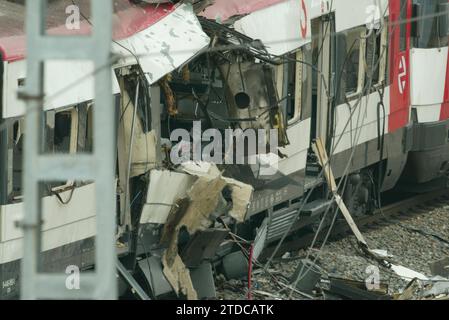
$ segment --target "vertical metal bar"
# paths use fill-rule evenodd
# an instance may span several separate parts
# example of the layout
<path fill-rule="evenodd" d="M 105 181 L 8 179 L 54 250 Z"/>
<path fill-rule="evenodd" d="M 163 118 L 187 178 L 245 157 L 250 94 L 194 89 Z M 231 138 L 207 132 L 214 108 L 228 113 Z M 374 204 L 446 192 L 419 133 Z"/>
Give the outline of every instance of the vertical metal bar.
<path fill-rule="evenodd" d="M 8 179 L 10 175 L 9 171 L 11 158 L 10 160 L 9 152 L 10 130 L 6 128 L 2 129 L 4 130 L 0 130 L 0 164 L 3 164 L 0 168 L 0 205 L 3 205 L 7 204 L 9 195 L 9 184 Z M 0 127 L 5 126 L 7 120 L 3 120 L 3 96 L 4 80 L 3 82 L 4 65 L 2 55 L 0 52 L 0 117 Z"/>
<path fill-rule="evenodd" d="M 96 0 L 91 2 L 94 28 L 91 36 L 85 38 L 59 39 L 45 35 L 46 7 L 46 0 L 33 0 L 26 3 L 26 21 L 27 43 L 29 54 L 27 58 L 27 79 L 24 97 L 27 103 L 26 118 L 24 173 L 23 177 L 24 185 L 25 213 L 22 223 L 24 235 L 24 255 L 22 261 L 21 295 L 23 299 L 52 298 L 75 298 L 116 299 L 117 292 L 115 238 L 115 164 L 115 116 L 112 95 L 112 78 L 110 61 L 112 30 L 112 0 Z M 63 289 L 65 275 L 47 275 L 38 273 L 38 263 L 41 250 L 42 218 L 41 197 L 39 178 L 51 176 L 54 167 L 65 168 L 58 175 L 77 177 L 90 177 L 95 180 L 97 227 L 96 246 L 96 273 L 82 275 L 81 283 L 84 287 L 78 292 Z M 95 67 L 94 145 L 93 157 L 94 168 L 86 167 L 86 155 L 78 162 L 67 156 L 42 156 L 44 76 L 43 60 L 57 57 L 81 59 L 86 57 L 88 51 Z M 53 162 L 53 167 L 47 165 L 48 161 Z"/>
<path fill-rule="evenodd" d="M 0 131 L 0 164 L 3 164 L 0 168 L 0 205 L 6 205 L 11 191 L 11 186 L 12 184 L 10 180 L 11 178 L 11 168 L 12 166 L 11 161 L 13 161 L 11 154 L 12 154 L 11 149 L 10 143 L 11 137 L 10 138 L 11 132 L 10 128 L 6 128 Z M 0 121 L 0 126 L 4 125 L 7 121 Z"/>
<path fill-rule="evenodd" d="M 114 104 L 112 93 L 112 78 L 110 62 L 112 31 L 112 1 L 108 0 L 91 1 L 94 27 L 93 36 L 98 46 L 94 58 L 96 74 L 95 79 L 95 95 L 96 99 L 94 110 L 94 155 L 97 163 L 96 196 L 97 220 L 96 255 L 96 268 L 99 286 L 97 293 L 97 298 L 116 299 L 117 293 L 115 237 L 115 219 L 116 209 L 114 179 L 115 138 L 116 136 L 114 128 L 115 121 Z"/>
<path fill-rule="evenodd" d="M 160 89 L 156 91 L 151 86 L 149 89 L 150 102 L 151 118 L 152 122 L 151 125 L 151 129 L 154 130 L 156 138 L 156 164 L 158 167 L 162 165 L 161 142 L 161 109 L 160 105 L 159 100 L 153 102 L 153 99 L 159 99 L 160 95 Z"/>
<path fill-rule="evenodd" d="M 35 282 L 37 271 L 39 255 L 41 248 L 40 234 L 41 232 L 41 202 L 38 181 L 36 177 L 35 159 L 39 156 L 40 140 L 40 121 L 42 110 L 42 101 L 38 98 L 43 96 L 43 62 L 38 58 L 34 60 L 31 54 L 27 61 L 27 79 L 26 83 L 27 103 L 27 107 L 25 119 L 26 129 L 24 155 L 24 167 L 23 178 L 24 194 L 25 204 L 24 202 L 25 214 L 22 223 L 24 234 L 24 254 L 21 266 L 22 270 L 21 291 L 23 299 L 36 299 Z M 27 18 L 26 25 L 27 42 L 28 48 L 34 48 L 39 47 L 39 40 L 45 31 L 44 20 L 46 16 L 46 1 L 42 0 L 27 1 L 26 8 L 26 14 Z"/>

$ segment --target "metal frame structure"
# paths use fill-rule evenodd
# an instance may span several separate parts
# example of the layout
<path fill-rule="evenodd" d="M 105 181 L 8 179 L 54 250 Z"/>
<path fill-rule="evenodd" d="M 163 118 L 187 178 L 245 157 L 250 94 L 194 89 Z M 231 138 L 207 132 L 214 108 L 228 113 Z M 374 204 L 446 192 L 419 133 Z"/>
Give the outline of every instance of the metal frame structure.
<path fill-rule="evenodd" d="M 21 299 L 117 299 L 117 285 L 115 235 L 116 204 L 114 183 L 115 155 L 115 113 L 113 108 L 111 63 L 112 23 L 112 15 L 113 9 L 111 0 L 99 0 L 91 1 L 94 27 L 90 36 L 52 36 L 46 35 L 45 25 L 47 4 L 46 0 L 26 1 L 26 27 L 28 52 L 27 61 L 27 75 L 25 92 L 21 96 L 27 102 L 24 171 L 24 188 L 25 214 L 21 225 L 24 235 L 21 277 Z M 66 286 L 67 274 L 47 274 L 38 272 L 38 263 L 41 250 L 42 224 L 42 209 L 40 185 L 43 181 L 63 181 L 76 180 L 95 181 L 96 199 L 96 255 L 95 272 L 84 273 L 80 274 L 80 290 L 69 290 Z M 94 149 L 92 154 L 80 155 L 47 155 L 42 152 L 43 133 L 44 62 L 51 59 L 66 59 L 93 60 L 95 67 Z"/>

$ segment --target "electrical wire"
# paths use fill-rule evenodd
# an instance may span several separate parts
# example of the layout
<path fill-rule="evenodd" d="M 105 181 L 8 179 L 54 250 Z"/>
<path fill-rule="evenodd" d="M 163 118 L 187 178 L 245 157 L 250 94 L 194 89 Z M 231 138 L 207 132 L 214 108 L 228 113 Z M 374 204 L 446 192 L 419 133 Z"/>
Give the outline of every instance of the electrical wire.
<path fill-rule="evenodd" d="M 125 206 L 127 206 L 127 203 L 128 199 L 131 170 L 132 155 L 132 151 L 134 140 L 134 134 L 136 118 L 137 111 L 139 103 L 138 99 L 139 99 L 140 80 L 137 81 L 135 96 L 135 101 L 133 114 L 132 121 L 131 131 L 130 135 L 129 150 L 127 167 L 126 178 L 127 176 L 125 187 Z M 127 210 L 124 210 L 126 211 L 122 213 L 122 217 L 121 222 L 123 224 L 125 219 L 125 215 Z M 130 207 L 129 210 L 131 209 Z"/>

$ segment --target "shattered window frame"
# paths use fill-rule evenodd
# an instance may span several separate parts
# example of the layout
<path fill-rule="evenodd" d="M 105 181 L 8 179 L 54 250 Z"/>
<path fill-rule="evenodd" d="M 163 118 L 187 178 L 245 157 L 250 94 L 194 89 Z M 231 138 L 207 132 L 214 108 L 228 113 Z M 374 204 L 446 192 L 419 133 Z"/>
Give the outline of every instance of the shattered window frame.
<path fill-rule="evenodd" d="M 414 10 L 418 5 L 421 10 L 415 13 L 423 16 L 416 16 L 414 11 L 412 18 L 421 20 L 412 23 L 412 27 L 417 35 L 412 32 L 411 41 L 411 47 L 419 49 L 434 49 L 447 47 L 449 42 L 449 37 L 440 33 L 440 23 L 442 23 L 443 16 L 440 8 L 441 5 L 447 4 L 447 0 L 413 0 Z"/>
<path fill-rule="evenodd" d="M 353 42 L 346 41 L 346 55 L 345 59 L 346 61 L 345 65 L 344 70 L 346 84 L 344 93 L 347 100 L 358 98 L 362 93 L 365 80 L 365 67 L 363 63 L 366 53 L 366 39 L 364 38 L 366 35 L 366 26 L 359 26 L 348 30 L 341 33 L 346 36 L 346 40 L 348 40 L 348 37 L 354 37 Z M 354 57 L 357 57 L 357 50 L 355 49 L 357 46 L 358 41 L 358 56 L 357 67 L 353 70 L 357 73 L 354 73 L 356 80 L 356 91 L 348 91 L 348 80 L 350 76 L 347 72 L 348 65 L 352 63 L 351 58 L 350 54 L 354 54 Z"/>
<path fill-rule="evenodd" d="M 310 67 L 303 63 L 304 59 L 306 55 L 305 51 L 305 47 L 302 47 L 288 54 L 288 62 L 286 63 L 287 67 L 283 64 L 279 65 L 276 69 L 276 75 L 277 89 L 281 102 L 284 98 L 286 100 L 285 107 L 285 115 L 287 126 L 290 127 L 304 119 L 303 117 L 304 113 L 303 106 L 306 100 L 304 96 L 304 88 L 307 87 L 307 82 L 308 78 L 305 78 L 304 75 Z M 286 94 L 284 91 L 285 87 L 287 90 Z"/>
<path fill-rule="evenodd" d="M 294 124 L 300 120 L 302 115 L 302 99 L 303 91 L 302 93 L 303 83 L 303 77 L 305 65 L 299 61 L 303 60 L 304 53 L 303 55 L 303 47 L 294 52 L 292 55 L 295 60 L 294 63 L 294 85 L 293 94 L 290 98 L 293 102 L 293 116 L 287 120 L 288 127 Z"/>
<path fill-rule="evenodd" d="M 389 51 L 388 48 L 388 18 L 384 18 L 383 25 L 380 29 L 373 30 L 371 35 L 366 39 L 365 60 L 366 64 L 365 77 L 365 85 L 367 84 L 370 76 L 370 65 L 372 61 L 369 56 L 370 52 L 370 45 L 374 44 L 373 39 L 375 37 L 376 49 L 376 54 L 374 62 L 374 66 L 377 67 L 377 71 L 373 72 L 373 80 L 370 87 L 373 89 L 377 89 L 381 87 L 386 84 L 387 74 L 387 64 Z M 380 61 L 378 62 L 379 57 Z"/>
<path fill-rule="evenodd" d="M 47 142 L 44 149 L 46 153 L 60 153 L 75 154 L 79 152 L 89 152 L 93 142 L 92 134 L 88 134 L 89 122 L 92 122 L 92 111 L 93 103 L 86 102 L 55 110 L 53 109 L 45 112 L 45 120 L 47 125 L 45 129 L 45 133 L 50 135 L 51 143 Z M 22 162 L 23 152 L 23 144 L 25 132 L 22 131 L 24 118 L 23 116 L 13 120 L 13 123 L 10 130 L 12 143 L 7 149 L 11 152 L 10 163 L 6 164 L 8 172 L 8 179 L 11 179 L 9 192 L 6 204 L 20 203 L 23 199 L 23 193 L 22 178 L 16 179 L 16 175 L 21 177 L 23 173 L 23 166 Z M 48 127 L 49 123 L 55 125 L 58 114 L 61 115 L 65 114 L 70 116 L 70 122 L 68 148 L 67 150 L 55 149 L 57 144 L 55 140 L 55 127 Z M 50 193 L 64 191 L 64 189 L 75 186 L 75 181 L 68 181 L 64 182 L 60 182 L 46 183 L 49 190 L 45 190 L 44 196 L 48 196 Z M 80 129 L 79 108 L 83 105 L 87 105 L 85 121 L 86 134 L 84 136 L 84 144 L 86 148 L 80 148 Z"/>

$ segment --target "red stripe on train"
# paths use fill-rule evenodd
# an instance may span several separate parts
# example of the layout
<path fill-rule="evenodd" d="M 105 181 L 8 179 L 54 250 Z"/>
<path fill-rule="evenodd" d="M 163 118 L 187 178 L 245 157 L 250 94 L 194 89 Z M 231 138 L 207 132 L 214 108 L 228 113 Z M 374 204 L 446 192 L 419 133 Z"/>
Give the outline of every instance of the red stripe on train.
<path fill-rule="evenodd" d="M 401 6 L 404 5 L 404 1 L 393 0 L 389 0 L 390 12 L 390 56 L 390 79 L 391 83 L 390 100 L 390 110 L 388 128 L 388 132 L 393 132 L 407 125 L 410 117 L 410 44 L 411 26 L 409 22 L 406 25 L 406 43 L 405 50 L 401 49 L 401 28 L 403 25 L 399 23 L 401 19 Z M 412 15 L 412 5 L 411 0 L 407 0 L 407 19 Z"/>

